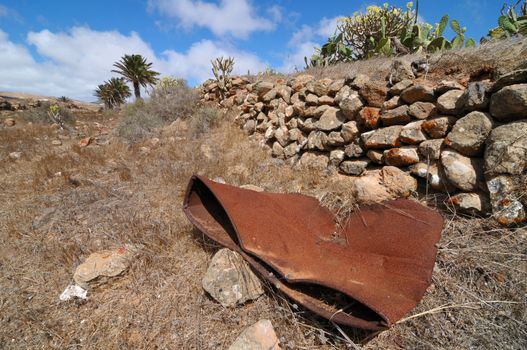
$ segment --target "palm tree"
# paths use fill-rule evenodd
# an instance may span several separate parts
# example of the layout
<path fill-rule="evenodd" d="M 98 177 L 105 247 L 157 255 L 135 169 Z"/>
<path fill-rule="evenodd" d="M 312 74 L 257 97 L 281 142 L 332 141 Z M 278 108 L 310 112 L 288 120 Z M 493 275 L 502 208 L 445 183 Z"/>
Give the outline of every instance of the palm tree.
<path fill-rule="evenodd" d="M 105 103 L 105 107 L 109 109 L 117 107 L 125 102 L 126 98 L 131 97 L 131 92 L 129 87 L 125 83 L 124 78 L 116 78 L 114 77 L 107 81 L 102 84 L 98 85 L 95 91 L 95 96 Z"/>
<path fill-rule="evenodd" d="M 136 99 L 141 99 L 140 86 L 146 87 L 148 85 L 152 86 L 158 81 L 157 76 L 161 73 L 151 70 L 152 63 L 147 63 L 146 58 L 137 54 L 127 55 L 125 54 L 120 61 L 115 63 L 113 66 L 117 68 L 117 69 L 111 71 L 121 75 L 128 81 L 130 81 L 133 85 L 135 95 Z"/>

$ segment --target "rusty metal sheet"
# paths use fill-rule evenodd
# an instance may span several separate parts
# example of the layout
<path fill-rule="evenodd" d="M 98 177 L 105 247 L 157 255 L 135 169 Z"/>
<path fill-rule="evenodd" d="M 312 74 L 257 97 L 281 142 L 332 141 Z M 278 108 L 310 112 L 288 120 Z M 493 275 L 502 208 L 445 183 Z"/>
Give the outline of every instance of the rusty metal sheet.
<path fill-rule="evenodd" d="M 285 294 L 312 311 L 334 322 L 365 329 L 380 329 L 390 327 L 418 304 L 431 281 L 431 274 L 435 262 L 436 248 L 443 226 L 443 218 L 436 212 L 412 200 L 396 200 L 359 208 L 342 225 L 337 225 L 333 214 L 314 198 L 298 194 L 281 194 L 252 191 L 214 182 L 203 177 L 193 176 L 188 186 L 184 202 L 184 211 L 190 220 L 198 229 L 217 242 L 241 254 L 253 268 Z"/>

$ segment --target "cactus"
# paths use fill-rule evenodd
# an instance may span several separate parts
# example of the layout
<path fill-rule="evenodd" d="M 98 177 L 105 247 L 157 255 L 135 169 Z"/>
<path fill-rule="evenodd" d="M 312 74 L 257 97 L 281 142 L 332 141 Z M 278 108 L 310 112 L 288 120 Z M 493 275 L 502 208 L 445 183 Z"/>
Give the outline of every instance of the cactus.
<path fill-rule="evenodd" d="M 230 57 L 225 59 L 223 56 L 211 61 L 212 65 L 212 71 L 216 79 L 222 98 L 224 98 L 226 94 L 231 88 L 231 80 L 230 75 L 232 72 L 234 65 L 234 58 Z"/>

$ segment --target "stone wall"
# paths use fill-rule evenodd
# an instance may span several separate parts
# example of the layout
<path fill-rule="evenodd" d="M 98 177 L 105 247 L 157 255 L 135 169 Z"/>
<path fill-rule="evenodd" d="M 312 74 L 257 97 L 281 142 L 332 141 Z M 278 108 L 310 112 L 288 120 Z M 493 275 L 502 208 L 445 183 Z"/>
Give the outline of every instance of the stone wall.
<path fill-rule="evenodd" d="M 207 81 L 202 87 L 202 98 L 206 101 L 216 101 L 226 108 L 237 107 L 240 111 L 237 120 L 245 131 L 269 147 L 271 155 L 296 164 L 315 163 L 350 176 L 360 176 L 368 169 L 387 165 L 399 167 L 425 183 L 433 190 L 447 192 L 451 195 L 450 202 L 462 211 L 486 215 L 492 213 L 503 225 L 526 221 L 527 186 L 525 182 L 527 163 L 527 70 L 512 72 L 495 81 L 475 81 L 462 85 L 455 81 L 445 80 L 434 84 L 423 77 L 414 78 L 412 72 L 398 66 L 398 71 L 390 77 L 391 84 L 375 82 L 363 74 L 346 79 L 316 79 L 309 75 L 300 75 L 286 81 L 279 79 L 273 83 L 261 81 L 253 83 L 244 78 L 235 78 L 231 89 L 223 98 L 215 82 Z"/>

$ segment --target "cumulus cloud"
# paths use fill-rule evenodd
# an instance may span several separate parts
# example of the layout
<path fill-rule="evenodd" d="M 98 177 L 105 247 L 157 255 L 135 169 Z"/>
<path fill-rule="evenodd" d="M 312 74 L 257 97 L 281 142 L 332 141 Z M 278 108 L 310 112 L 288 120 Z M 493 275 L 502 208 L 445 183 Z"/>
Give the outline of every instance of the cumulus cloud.
<path fill-rule="evenodd" d="M 279 68 L 280 71 L 291 72 L 297 69 L 301 69 L 305 64 L 304 57 L 310 58 L 315 51 L 315 47 L 318 47 L 326 41 L 330 37 L 335 34 L 337 23 L 337 19 L 340 17 L 328 18 L 323 17 L 316 25 L 312 26 L 304 25 L 294 33 L 288 43 L 289 51 L 283 63 L 282 67 Z"/>
<path fill-rule="evenodd" d="M 268 12 L 270 18 L 265 18 L 257 15 L 254 8 L 249 0 L 220 0 L 219 3 L 214 2 L 189 0 L 149 0 L 148 5 L 150 10 L 159 12 L 160 14 L 177 20 L 178 24 L 184 27 L 191 28 L 195 26 L 209 29 L 213 33 L 218 36 L 230 35 L 237 38 L 247 38 L 252 32 L 259 31 L 268 31 L 274 29 L 276 22 L 280 20 L 282 16 L 280 8 L 276 6 L 271 7 Z"/>
<path fill-rule="evenodd" d="M 192 83 L 198 83 L 212 76 L 210 60 L 220 55 L 235 57 L 235 70 L 240 73 L 263 70 L 267 64 L 260 61 L 256 55 L 242 51 L 220 42 L 205 40 L 195 43 L 185 52 L 169 50 L 156 54 L 149 45 L 135 32 L 126 35 L 116 31 L 94 31 L 86 27 L 75 27 L 66 32 L 54 33 L 48 30 L 27 33 L 27 43 L 15 43 L 9 39 L 8 35 L 0 29 L 0 90 L 19 91 L 54 96 L 64 95 L 85 100 L 93 100 L 93 91 L 96 85 L 112 76 L 112 65 L 124 55 L 134 53 L 143 55 L 153 63 L 154 68 L 164 74 L 185 78 Z M 33 46 L 39 56 L 37 60 L 31 53 L 29 46 Z"/>

